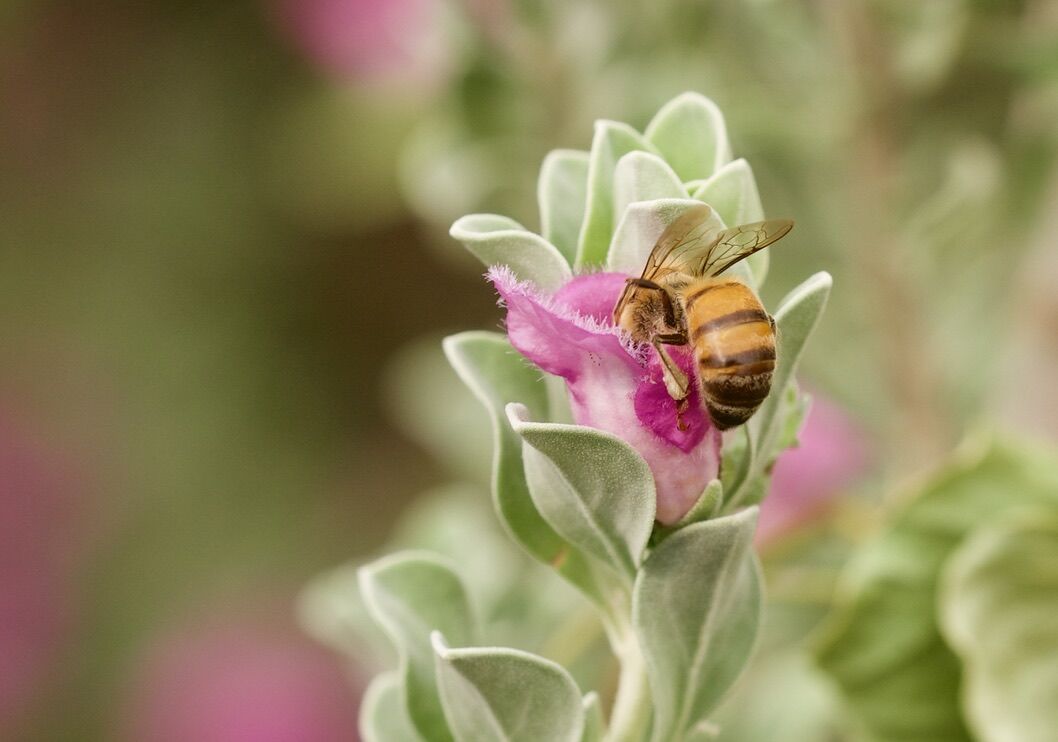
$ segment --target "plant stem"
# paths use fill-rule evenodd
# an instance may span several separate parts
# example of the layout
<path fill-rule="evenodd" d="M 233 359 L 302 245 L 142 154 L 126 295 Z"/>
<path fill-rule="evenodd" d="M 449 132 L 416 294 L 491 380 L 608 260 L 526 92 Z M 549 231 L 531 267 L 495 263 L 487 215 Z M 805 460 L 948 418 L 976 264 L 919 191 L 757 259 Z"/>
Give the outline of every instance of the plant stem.
<path fill-rule="evenodd" d="M 649 729 L 652 713 L 652 701 L 643 657 L 637 638 L 627 625 L 621 632 L 611 637 L 613 649 L 621 665 L 618 689 L 611 714 L 609 728 L 606 738 L 607 742 L 642 742 Z"/>

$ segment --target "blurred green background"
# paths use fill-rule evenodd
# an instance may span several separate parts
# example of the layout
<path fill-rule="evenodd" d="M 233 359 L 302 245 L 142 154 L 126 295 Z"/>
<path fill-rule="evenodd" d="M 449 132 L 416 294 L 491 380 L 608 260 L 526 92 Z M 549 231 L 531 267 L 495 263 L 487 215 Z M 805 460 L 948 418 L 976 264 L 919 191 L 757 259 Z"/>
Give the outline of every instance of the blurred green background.
<path fill-rule="evenodd" d="M 0 737 L 36 740 L 163 739 L 160 732 L 135 732 L 145 669 L 168 636 L 231 614 L 235 625 L 269 625 L 264 643 L 313 651 L 294 626 L 293 598 L 312 574 L 381 548 L 403 508 L 421 491 L 452 479 L 480 481 L 486 463 L 464 465 L 457 449 L 481 440 L 481 417 L 455 393 L 435 342 L 446 331 L 498 327 L 492 292 L 446 232 L 451 220 L 474 210 L 509 214 L 535 230 L 535 177 L 543 155 L 552 147 L 588 148 L 594 118 L 614 118 L 641 128 L 660 104 L 686 89 L 708 94 L 726 114 L 735 154 L 752 162 L 768 214 L 795 218 L 798 228 L 775 254 L 764 301 L 771 304 L 812 271 L 830 270 L 837 280 L 829 311 L 805 361 L 805 381 L 844 408 L 871 439 L 875 460 L 865 504 L 936 466 L 973 429 L 1000 427 L 1058 438 L 1058 257 L 1053 236 L 1058 225 L 1058 11 L 1047 0 L 784 0 L 621 2 L 518 0 L 269 0 L 230 3 L 9 0 L 0 10 L 0 476 L 3 597 L 0 628 L 9 658 L 0 686 Z"/>

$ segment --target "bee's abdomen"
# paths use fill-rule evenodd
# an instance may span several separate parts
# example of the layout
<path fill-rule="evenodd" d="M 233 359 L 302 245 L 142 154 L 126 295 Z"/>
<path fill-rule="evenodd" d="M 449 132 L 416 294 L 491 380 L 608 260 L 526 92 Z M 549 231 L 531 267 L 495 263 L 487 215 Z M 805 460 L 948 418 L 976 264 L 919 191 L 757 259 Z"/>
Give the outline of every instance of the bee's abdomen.
<path fill-rule="evenodd" d="M 707 279 L 689 287 L 685 292 L 689 339 L 696 353 L 703 396 L 711 418 L 718 428 L 725 429 L 745 423 L 754 413 L 768 395 L 775 363 L 775 337 L 771 319 L 751 289 L 739 282 L 728 279 L 711 280 Z"/>

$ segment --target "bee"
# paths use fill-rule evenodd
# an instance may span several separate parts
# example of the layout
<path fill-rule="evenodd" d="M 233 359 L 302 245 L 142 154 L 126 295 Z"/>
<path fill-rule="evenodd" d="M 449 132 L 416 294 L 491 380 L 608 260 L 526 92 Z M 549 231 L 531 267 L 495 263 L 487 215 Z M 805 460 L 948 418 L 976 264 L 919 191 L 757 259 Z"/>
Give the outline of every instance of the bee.
<path fill-rule="evenodd" d="M 659 354 L 667 392 L 677 403 L 677 417 L 686 409 L 691 381 L 662 346 L 690 344 L 693 348 L 701 394 L 713 424 L 722 431 L 746 423 L 768 395 L 776 359 L 775 323 L 751 288 L 737 278 L 721 275 L 731 266 L 784 237 L 794 227 L 791 220 L 769 220 L 723 229 L 715 228 L 710 206 L 702 203 L 687 210 L 666 228 L 652 249 L 640 278 L 629 278 L 613 310 L 614 322 L 636 342 L 651 344 Z"/>

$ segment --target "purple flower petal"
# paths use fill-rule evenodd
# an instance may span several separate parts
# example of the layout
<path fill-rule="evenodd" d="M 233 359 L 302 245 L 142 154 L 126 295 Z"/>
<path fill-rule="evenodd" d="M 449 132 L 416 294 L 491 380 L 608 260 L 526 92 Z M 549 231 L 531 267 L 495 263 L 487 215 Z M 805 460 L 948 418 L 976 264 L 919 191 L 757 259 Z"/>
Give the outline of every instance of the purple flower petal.
<path fill-rule="evenodd" d="M 566 379 L 575 422 L 615 434 L 634 447 L 653 469 L 657 491 L 657 517 L 663 524 L 675 523 L 693 505 L 706 485 L 718 474 L 720 437 L 711 424 L 694 389 L 686 410 L 677 416 L 677 406 L 667 393 L 662 380 L 661 363 L 653 349 L 631 347 L 612 323 L 612 310 L 627 277 L 622 274 L 602 273 L 577 276 L 549 298 L 527 283 L 519 283 L 509 269 L 493 267 L 488 275 L 507 307 L 507 332 L 512 345 L 539 368 Z M 693 359 L 687 350 L 678 350 L 672 355 L 686 372 L 693 373 Z"/>
<path fill-rule="evenodd" d="M 274 0 L 274 14 L 280 28 L 309 60 L 324 70 L 342 79 L 386 81 L 404 78 L 431 78 L 445 67 L 432 27 L 436 24 L 437 4 L 431 0 Z"/>
<path fill-rule="evenodd" d="M 602 358 L 617 360 L 628 369 L 628 373 L 643 373 L 642 361 L 627 351 L 613 325 L 581 312 L 579 306 L 569 304 L 571 294 L 576 297 L 578 289 L 566 290 L 588 279 L 605 278 L 607 274 L 576 277 L 552 299 L 542 295 L 532 284 L 519 282 L 512 272 L 503 266 L 489 270 L 488 277 L 502 298 L 508 310 L 506 321 L 508 336 L 513 346 L 523 355 L 544 371 L 557 375 L 573 384 L 587 370 L 599 366 Z M 585 296 L 597 300 L 596 292 L 582 285 Z M 564 301 L 558 299 L 566 291 Z"/>
<path fill-rule="evenodd" d="M 767 544 L 817 516 L 847 487 L 863 473 L 867 465 L 867 448 L 862 433 L 839 407 L 816 395 L 813 400 L 804 428 L 801 432 L 799 446 L 780 455 L 774 467 L 771 492 L 762 503 L 756 538 L 758 545 Z"/>
<path fill-rule="evenodd" d="M 620 273 L 596 273 L 576 276 L 556 292 L 553 298 L 555 303 L 583 317 L 589 317 L 597 323 L 613 331 L 613 322 L 612 317 L 615 303 L 624 286 L 627 277 Z"/>
<path fill-rule="evenodd" d="M 275 616 L 284 616 L 285 605 L 262 604 L 231 610 L 205 620 L 195 620 L 158 635 L 140 659 L 130 681 L 117 738 L 130 741 L 179 742 L 356 742 L 356 690 L 336 659 Z"/>
<path fill-rule="evenodd" d="M 20 738 L 19 733 L 42 693 L 53 680 L 71 637 L 78 589 L 77 569 L 94 528 L 87 505 L 90 492 L 85 473 L 62 453 L 39 443 L 6 399 L 0 408 L 0 594 L 0 739 Z"/>
<path fill-rule="evenodd" d="M 703 411 L 702 403 L 697 384 L 692 385 L 685 412 L 678 413 L 677 404 L 669 395 L 661 378 L 661 365 L 653 353 L 650 364 L 656 367 L 656 373 L 638 386 L 635 395 L 635 412 L 641 422 L 662 438 L 685 453 L 690 451 L 701 442 L 706 433 L 712 426 L 708 417 Z M 670 350 L 671 355 L 681 369 L 693 379 L 695 374 L 693 354 L 687 350 Z"/>

